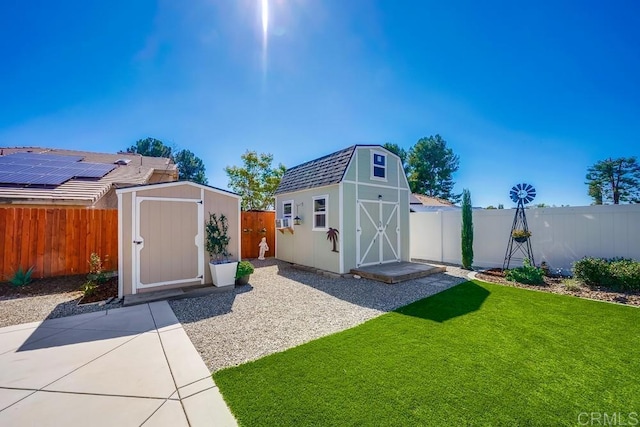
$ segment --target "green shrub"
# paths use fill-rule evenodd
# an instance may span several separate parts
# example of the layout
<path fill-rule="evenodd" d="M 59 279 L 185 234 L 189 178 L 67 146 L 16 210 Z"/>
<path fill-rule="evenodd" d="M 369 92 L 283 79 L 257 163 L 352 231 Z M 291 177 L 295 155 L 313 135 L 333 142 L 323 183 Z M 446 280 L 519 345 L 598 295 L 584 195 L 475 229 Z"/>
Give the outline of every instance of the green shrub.
<path fill-rule="evenodd" d="M 590 287 L 601 286 L 623 291 L 634 290 L 640 290 L 640 262 L 631 259 L 617 258 L 606 259 L 600 258 L 587 257 L 575 262 L 573 266 L 573 273 L 576 278 Z"/>
<path fill-rule="evenodd" d="M 35 267 L 31 266 L 28 270 L 24 271 L 22 267 L 23 266 L 19 266 L 17 270 L 9 281 L 13 287 L 20 287 L 28 285 L 32 280 L 32 274 L 35 268 Z"/>
<path fill-rule="evenodd" d="M 572 271 L 573 270 L 574 277 L 580 280 L 588 286 L 606 285 L 605 283 L 609 278 L 609 263 L 607 260 L 600 258 L 586 257 L 578 261 L 574 262 Z"/>
<path fill-rule="evenodd" d="M 561 282 L 566 290 L 574 292 L 574 291 L 578 291 L 582 288 L 580 282 L 574 279 L 566 279 Z"/>
<path fill-rule="evenodd" d="M 610 264 L 609 269 L 615 286 L 622 290 L 640 290 L 640 262 L 635 261 L 628 259 L 614 261 Z"/>
<path fill-rule="evenodd" d="M 254 272 L 254 267 L 250 262 L 246 261 L 240 261 L 237 267 L 236 278 L 240 278 L 251 274 Z"/>
<path fill-rule="evenodd" d="M 89 274 L 87 276 L 88 281 L 94 282 L 98 285 L 106 283 L 107 277 L 104 271 L 103 261 L 100 256 L 96 253 L 92 253 L 89 260 L 90 270 Z"/>
<path fill-rule="evenodd" d="M 82 291 L 84 296 L 87 297 L 93 295 L 96 291 L 98 287 L 98 284 L 93 281 L 89 280 L 83 284 L 81 288 L 81 292 Z"/>
<path fill-rule="evenodd" d="M 519 283 L 537 285 L 544 284 L 544 271 L 540 268 L 531 265 L 530 259 L 525 259 L 523 262 L 523 266 L 512 269 L 506 271 L 505 278 L 510 281 L 514 281 Z"/>

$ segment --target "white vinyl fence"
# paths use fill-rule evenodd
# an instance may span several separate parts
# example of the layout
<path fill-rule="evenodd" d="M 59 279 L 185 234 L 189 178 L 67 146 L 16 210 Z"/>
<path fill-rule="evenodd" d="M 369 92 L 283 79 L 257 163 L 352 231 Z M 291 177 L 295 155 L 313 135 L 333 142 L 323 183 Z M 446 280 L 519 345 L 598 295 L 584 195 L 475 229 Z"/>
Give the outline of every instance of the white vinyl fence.
<path fill-rule="evenodd" d="M 527 209 L 526 213 L 529 229 L 532 233 L 531 240 L 534 258 L 537 265 L 545 260 L 552 269 L 562 269 L 565 273 L 570 271 L 573 262 L 585 256 L 604 257 L 622 257 L 640 260 L 640 205 L 613 205 L 599 206 Z M 410 214 L 411 258 L 457 264 L 461 264 L 461 211 L 416 212 Z M 473 210 L 474 242 L 474 266 L 487 267 L 502 267 L 516 209 L 490 210 Z M 521 261 L 512 261 L 511 266 L 521 265 Z"/>

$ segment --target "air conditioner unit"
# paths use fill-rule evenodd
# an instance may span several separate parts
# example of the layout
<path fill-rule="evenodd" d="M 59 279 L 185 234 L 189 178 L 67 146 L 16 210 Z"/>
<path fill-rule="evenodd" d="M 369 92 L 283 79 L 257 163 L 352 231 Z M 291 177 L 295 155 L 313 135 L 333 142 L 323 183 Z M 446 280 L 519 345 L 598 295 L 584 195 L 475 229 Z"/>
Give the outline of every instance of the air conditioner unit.
<path fill-rule="evenodd" d="M 280 219 L 276 219 L 276 229 L 291 228 L 292 226 L 292 219 L 290 218 L 278 218 Z"/>

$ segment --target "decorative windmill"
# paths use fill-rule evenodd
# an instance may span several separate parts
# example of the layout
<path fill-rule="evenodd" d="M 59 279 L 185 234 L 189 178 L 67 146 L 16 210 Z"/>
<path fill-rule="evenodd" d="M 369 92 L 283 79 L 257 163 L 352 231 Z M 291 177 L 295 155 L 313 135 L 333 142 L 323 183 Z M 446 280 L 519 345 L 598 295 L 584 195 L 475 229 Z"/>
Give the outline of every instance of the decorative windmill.
<path fill-rule="evenodd" d="M 510 197 L 513 202 L 517 204 L 516 212 L 514 218 L 511 231 L 509 237 L 508 244 L 503 264 L 503 270 L 508 269 L 511 259 L 515 253 L 520 253 L 530 260 L 531 265 L 535 265 L 530 239 L 531 234 L 528 229 L 524 205 L 529 203 L 535 198 L 536 194 L 535 188 L 531 185 L 524 183 L 513 186 L 510 192 Z"/>

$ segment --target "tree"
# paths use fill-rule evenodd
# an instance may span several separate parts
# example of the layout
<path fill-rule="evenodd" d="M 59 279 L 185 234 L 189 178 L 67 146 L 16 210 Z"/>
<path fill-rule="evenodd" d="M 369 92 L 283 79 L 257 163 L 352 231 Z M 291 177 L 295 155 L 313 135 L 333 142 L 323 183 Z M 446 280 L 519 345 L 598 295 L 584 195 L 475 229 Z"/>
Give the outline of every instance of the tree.
<path fill-rule="evenodd" d="M 208 181 L 205 175 L 206 170 L 203 161 L 197 157 L 189 150 L 184 149 L 177 152 L 174 158 L 174 161 L 177 165 L 179 176 L 179 180 L 187 180 L 202 184 L 208 184 Z"/>
<path fill-rule="evenodd" d="M 609 201 L 616 205 L 622 202 L 633 202 L 640 198 L 640 167 L 636 157 L 621 158 L 616 159 L 610 158 L 596 162 L 594 165 L 588 168 L 586 176 L 587 181 L 586 183 L 589 187 L 588 193 L 594 200 L 596 204 L 603 201 Z"/>
<path fill-rule="evenodd" d="M 461 237 L 462 259 L 462 267 L 470 270 L 473 262 L 473 232 L 472 209 L 470 190 L 464 188 L 462 195 L 462 224 Z"/>
<path fill-rule="evenodd" d="M 499 204 L 497 208 L 498 209 L 504 209 L 504 205 L 503 204 Z"/>
<path fill-rule="evenodd" d="M 496 210 L 496 207 L 492 205 L 487 206 L 485 209 L 490 210 Z"/>
<path fill-rule="evenodd" d="M 594 203 L 592 204 L 599 205 L 603 205 L 602 187 L 600 183 L 596 182 L 589 182 L 589 188 L 588 192 L 589 196 L 593 198 L 594 199 Z"/>
<path fill-rule="evenodd" d="M 409 182 L 412 192 L 440 198 L 456 203 L 460 200 L 460 196 L 453 193 L 454 182 L 451 176 L 459 169 L 459 157 L 453 153 L 453 150 L 447 147 L 446 142 L 441 136 L 437 135 L 426 138 L 421 138 L 410 151 L 408 157 L 408 162 L 410 169 Z"/>
<path fill-rule="evenodd" d="M 233 166 L 228 166 L 224 169 L 229 178 L 229 188 L 242 196 L 242 210 L 262 210 L 273 209 L 275 206 L 275 201 L 274 194 L 282 178 L 286 169 L 284 165 L 280 164 L 276 168 L 272 168 L 273 154 L 258 154 L 254 151 L 246 151 L 241 157 L 243 163 L 243 167 Z"/>
<path fill-rule="evenodd" d="M 134 153 L 151 157 L 163 157 L 171 159 L 176 165 L 179 175 L 179 180 L 188 180 L 202 184 L 207 184 L 208 181 L 205 175 L 205 170 L 204 162 L 189 150 L 185 149 L 175 152 L 176 150 L 155 138 L 150 137 L 138 140 L 135 144 L 126 149 L 127 153 Z"/>
<path fill-rule="evenodd" d="M 400 159 L 404 169 L 406 175 L 409 176 L 409 166 L 407 162 L 408 158 L 408 152 L 397 144 L 388 142 L 382 145 L 382 146 L 389 151 L 397 155 Z"/>
<path fill-rule="evenodd" d="M 161 157 L 172 158 L 172 148 L 166 145 L 161 141 L 151 137 L 146 138 L 138 140 L 135 144 L 125 150 L 129 153 L 134 153 L 139 154 L 144 156 L 155 157 Z"/>

